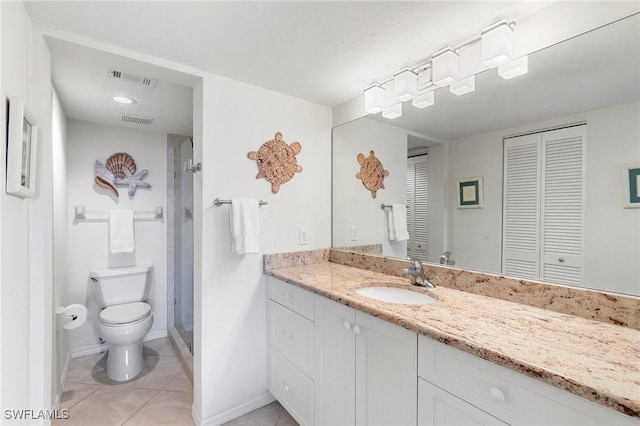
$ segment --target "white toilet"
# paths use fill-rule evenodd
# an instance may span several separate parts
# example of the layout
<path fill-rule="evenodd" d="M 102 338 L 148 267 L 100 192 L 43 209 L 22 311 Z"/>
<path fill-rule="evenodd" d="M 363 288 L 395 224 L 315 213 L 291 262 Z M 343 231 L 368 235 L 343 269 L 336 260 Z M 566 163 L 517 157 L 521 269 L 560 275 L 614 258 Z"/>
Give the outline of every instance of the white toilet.
<path fill-rule="evenodd" d="M 103 308 L 99 315 L 98 328 L 98 333 L 109 345 L 109 350 L 107 356 L 107 376 L 114 381 L 124 381 L 132 379 L 140 373 L 144 367 L 142 344 L 142 340 L 151 328 L 153 321 L 151 306 L 144 302 L 149 292 L 151 264 L 138 266 L 100 269 L 90 270 L 90 276 L 93 295 L 99 307 Z"/>

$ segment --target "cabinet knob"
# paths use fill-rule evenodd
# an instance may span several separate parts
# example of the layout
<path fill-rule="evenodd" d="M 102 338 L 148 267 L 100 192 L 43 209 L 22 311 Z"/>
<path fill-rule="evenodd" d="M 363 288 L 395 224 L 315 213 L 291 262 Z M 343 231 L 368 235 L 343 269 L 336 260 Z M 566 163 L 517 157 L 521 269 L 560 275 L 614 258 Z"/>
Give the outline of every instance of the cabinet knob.
<path fill-rule="evenodd" d="M 350 330 L 352 326 L 352 324 L 347 321 L 345 321 L 343 325 L 343 326 L 345 330 Z"/>
<path fill-rule="evenodd" d="M 354 326 L 353 329 L 354 334 L 358 335 L 358 333 L 359 335 L 362 331 L 361 327 L 357 326 Z"/>
<path fill-rule="evenodd" d="M 289 293 L 285 293 L 284 296 L 284 297 L 286 300 L 290 300 L 291 298 L 290 294 Z"/>
<path fill-rule="evenodd" d="M 290 391 L 291 387 L 289 384 L 285 383 L 284 384 L 284 389 L 288 392 Z"/>
<path fill-rule="evenodd" d="M 292 334 L 286 331 L 284 331 L 284 335 L 286 339 L 291 340 L 292 336 Z"/>
<path fill-rule="evenodd" d="M 505 400 L 505 396 L 503 391 L 499 388 L 495 387 L 491 387 L 489 391 L 490 396 L 495 400 L 500 402 L 504 402 Z"/>
<path fill-rule="evenodd" d="M 561 257 L 562 258 L 560 258 L 557 260 L 561 263 L 564 263 L 565 259 Z"/>

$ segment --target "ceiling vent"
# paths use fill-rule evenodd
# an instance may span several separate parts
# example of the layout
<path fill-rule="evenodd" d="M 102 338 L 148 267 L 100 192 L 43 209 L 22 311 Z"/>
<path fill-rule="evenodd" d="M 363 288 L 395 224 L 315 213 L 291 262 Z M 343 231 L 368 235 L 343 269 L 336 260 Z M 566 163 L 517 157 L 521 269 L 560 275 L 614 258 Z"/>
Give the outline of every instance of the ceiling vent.
<path fill-rule="evenodd" d="M 112 69 L 108 71 L 108 75 L 113 78 L 131 81 L 142 85 L 155 88 L 158 83 L 158 79 L 130 74 L 117 70 Z"/>
<path fill-rule="evenodd" d="M 154 122 L 154 118 L 134 115 L 131 114 L 121 113 L 121 121 L 124 122 L 136 124 L 146 125 L 150 125 Z"/>

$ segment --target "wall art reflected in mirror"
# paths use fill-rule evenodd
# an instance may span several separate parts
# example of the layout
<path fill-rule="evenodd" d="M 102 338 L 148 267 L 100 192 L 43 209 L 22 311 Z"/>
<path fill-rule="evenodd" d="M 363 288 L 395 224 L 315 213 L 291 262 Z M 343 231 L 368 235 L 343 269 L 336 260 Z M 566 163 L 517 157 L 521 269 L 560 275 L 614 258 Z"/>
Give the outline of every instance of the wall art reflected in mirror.
<path fill-rule="evenodd" d="M 620 170 L 626 165 L 640 162 L 640 17 L 636 14 L 529 55 L 528 73 L 505 81 L 493 68 L 476 75 L 475 91 L 458 97 L 445 88 L 436 89 L 434 106 L 423 109 L 404 107 L 403 116 L 392 121 L 375 114 L 333 128 L 333 247 L 403 258 L 410 256 L 438 264 L 444 252 L 452 252 L 444 261 L 462 268 L 640 296 L 640 209 L 625 208 Z M 358 153 L 373 151 L 390 173 L 374 200 L 354 177 L 358 165 L 353 162 Z M 389 204 L 406 204 L 409 241 L 390 240 L 387 231 Z M 460 196 L 460 183 L 473 178 L 482 183 L 481 208 L 459 208 L 466 203 L 475 203 L 475 187 L 461 188 L 468 191 Z"/>

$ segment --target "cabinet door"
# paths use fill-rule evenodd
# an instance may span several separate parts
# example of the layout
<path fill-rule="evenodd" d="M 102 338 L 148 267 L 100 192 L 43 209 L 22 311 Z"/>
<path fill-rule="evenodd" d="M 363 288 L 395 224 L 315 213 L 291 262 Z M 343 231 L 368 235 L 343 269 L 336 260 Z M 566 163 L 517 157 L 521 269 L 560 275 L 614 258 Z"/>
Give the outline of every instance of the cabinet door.
<path fill-rule="evenodd" d="M 355 323 L 355 310 L 346 306 L 319 296 L 315 296 L 315 329 L 316 351 L 315 386 L 315 407 L 316 419 L 315 424 L 337 426 L 355 424 L 355 336 L 353 330 Z"/>
<path fill-rule="evenodd" d="M 418 426 L 450 426 L 473 425 L 496 425 L 503 426 L 507 424 L 476 407 L 430 383 L 423 379 L 419 379 L 418 400 Z"/>
<path fill-rule="evenodd" d="M 542 218 L 541 249 L 542 253 L 540 279 L 550 282 L 573 285 L 583 285 L 585 194 L 585 126 L 577 126 L 542 133 L 542 155 L 543 153 L 541 200 Z"/>
<path fill-rule="evenodd" d="M 374 426 L 415 425 L 417 420 L 417 337 L 415 333 L 361 312 L 356 312 L 356 327 L 353 331 L 356 335 L 356 424 Z"/>

